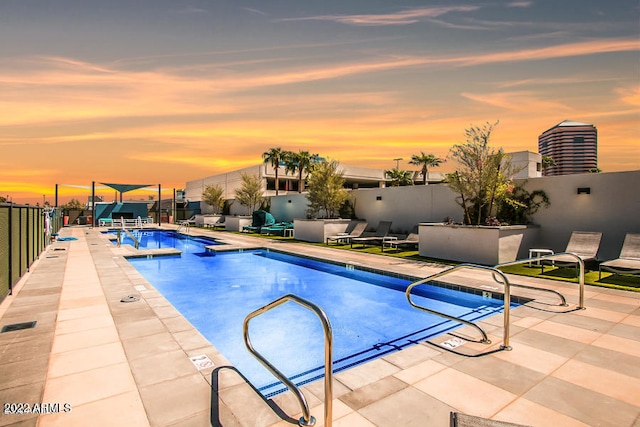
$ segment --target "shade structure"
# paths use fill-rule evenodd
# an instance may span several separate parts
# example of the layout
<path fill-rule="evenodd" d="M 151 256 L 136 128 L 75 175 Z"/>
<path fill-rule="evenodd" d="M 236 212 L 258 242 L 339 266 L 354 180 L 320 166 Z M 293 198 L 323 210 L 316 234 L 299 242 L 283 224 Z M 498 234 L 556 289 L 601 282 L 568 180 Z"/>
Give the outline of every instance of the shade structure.
<path fill-rule="evenodd" d="M 121 193 L 123 193 L 154 185 L 155 184 L 125 184 L 105 183 L 99 183 L 101 184 L 111 188 Z"/>

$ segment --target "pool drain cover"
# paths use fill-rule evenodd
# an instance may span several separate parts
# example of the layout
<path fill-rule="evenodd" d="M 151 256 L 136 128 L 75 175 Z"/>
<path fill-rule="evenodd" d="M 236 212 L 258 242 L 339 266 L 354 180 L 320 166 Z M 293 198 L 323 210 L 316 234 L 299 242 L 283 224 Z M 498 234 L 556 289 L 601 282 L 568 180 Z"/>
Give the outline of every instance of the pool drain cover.
<path fill-rule="evenodd" d="M 124 296 L 120 301 L 120 302 L 127 303 L 135 302 L 139 300 L 140 298 L 140 296 L 136 295 L 126 295 L 128 296 Z"/>
<path fill-rule="evenodd" d="M 14 331 L 26 329 L 34 328 L 36 324 L 36 321 L 32 321 L 30 322 L 26 322 L 7 325 L 3 326 L 1 331 L 0 332 L 1 333 L 9 332 Z"/>

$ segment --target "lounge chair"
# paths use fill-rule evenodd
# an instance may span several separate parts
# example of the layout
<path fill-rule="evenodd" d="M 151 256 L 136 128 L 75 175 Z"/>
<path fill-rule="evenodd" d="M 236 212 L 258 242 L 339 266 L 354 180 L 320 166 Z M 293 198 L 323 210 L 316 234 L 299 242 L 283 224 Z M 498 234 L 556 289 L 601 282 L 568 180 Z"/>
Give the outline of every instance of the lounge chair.
<path fill-rule="evenodd" d="M 597 253 L 602 235 L 600 232 L 590 232 L 574 231 L 571 235 L 570 239 L 565 250 L 565 252 L 571 253 L 577 256 L 583 261 L 596 260 Z M 560 265 L 563 266 L 574 265 L 577 271 L 578 263 L 574 257 L 567 254 L 546 256 L 545 259 Z M 542 273 L 544 273 L 545 260 L 540 262 Z"/>
<path fill-rule="evenodd" d="M 391 226 L 391 221 L 380 221 L 374 235 L 375 236 L 352 238 L 350 240 L 352 248 L 354 243 L 359 243 L 364 246 L 370 243 L 378 243 L 382 244 L 383 240 L 388 234 L 390 230 Z"/>
<path fill-rule="evenodd" d="M 275 235 L 279 235 L 284 236 L 284 230 L 293 228 L 293 223 L 289 222 L 279 222 L 269 226 L 263 226 L 260 230 L 260 234 Z"/>
<path fill-rule="evenodd" d="M 260 233 L 261 228 L 270 226 L 276 223 L 275 219 L 272 214 L 263 210 L 258 210 L 253 212 L 252 217 L 252 226 L 244 226 L 242 230 L 244 232 Z"/>
<path fill-rule="evenodd" d="M 352 238 L 357 238 L 362 236 L 368 225 L 367 222 L 358 221 L 354 221 L 354 225 L 350 232 L 341 233 L 337 235 L 327 236 L 326 240 L 326 244 L 329 245 L 329 242 L 332 241 L 338 243 L 349 243 Z"/>
<path fill-rule="evenodd" d="M 418 228 L 416 225 L 410 232 L 405 239 L 397 240 L 399 239 L 391 238 L 387 237 L 383 239 L 382 244 L 382 251 L 384 251 L 385 245 L 390 248 L 397 249 L 401 246 L 415 246 L 417 249 L 419 242 L 419 237 Z"/>
<path fill-rule="evenodd" d="M 600 263 L 599 268 L 599 280 L 603 269 L 617 274 L 640 274 L 640 234 L 631 233 L 627 233 L 625 237 L 619 257 L 611 260 Z"/>
<path fill-rule="evenodd" d="M 184 225 L 195 225 L 196 223 L 195 218 L 197 217 L 194 215 L 188 219 L 182 220 L 179 221 L 179 224 Z"/>

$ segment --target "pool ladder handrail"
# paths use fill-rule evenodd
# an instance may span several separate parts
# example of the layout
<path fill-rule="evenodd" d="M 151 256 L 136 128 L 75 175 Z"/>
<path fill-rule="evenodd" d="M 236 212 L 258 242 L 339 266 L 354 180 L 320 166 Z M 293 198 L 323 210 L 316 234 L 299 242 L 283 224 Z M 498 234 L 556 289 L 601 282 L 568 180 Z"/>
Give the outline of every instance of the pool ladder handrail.
<path fill-rule="evenodd" d="M 268 311 L 289 301 L 294 302 L 314 312 L 321 321 L 324 330 L 325 338 L 325 359 L 324 382 L 325 395 L 324 410 L 324 426 L 331 427 L 332 421 L 332 401 L 333 397 L 332 386 L 332 354 L 333 338 L 331 325 L 325 312 L 319 307 L 313 303 L 294 294 L 286 294 L 278 299 L 254 311 L 246 316 L 243 326 L 243 334 L 246 348 L 249 352 L 275 376 L 284 384 L 287 386 L 297 399 L 302 409 L 303 416 L 299 420 L 299 426 L 311 426 L 315 425 L 316 420 L 310 413 L 308 404 L 304 396 L 297 386 L 275 367 L 263 356 L 259 352 L 254 349 L 249 337 L 249 321 L 254 318 Z"/>
<path fill-rule="evenodd" d="M 135 249 L 139 249 L 139 240 L 127 229 L 123 226 L 122 229 L 118 229 L 117 232 L 117 247 L 120 247 L 121 245 L 122 240 L 121 233 L 123 231 L 131 237 L 134 243 L 134 245 Z"/>
<path fill-rule="evenodd" d="M 560 255 L 568 255 L 576 259 L 576 261 L 579 265 L 579 274 L 578 278 L 579 282 L 579 300 L 578 309 L 584 309 L 584 274 L 585 270 L 584 261 L 577 254 L 570 252 L 563 252 L 559 253 L 549 254 L 538 257 L 534 257 L 507 262 L 498 264 L 493 267 L 497 269 L 508 266 L 520 264 L 528 262 L 539 261 L 547 259 L 552 260 Z M 551 292 L 559 295 L 562 301 L 562 306 L 567 306 L 566 300 L 562 294 L 554 290 L 519 284 L 512 284 L 509 285 L 535 290 Z M 494 280 L 499 283 L 501 282 L 494 276 Z"/>
<path fill-rule="evenodd" d="M 188 236 L 189 232 L 190 226 L 189 222 L 184 221 L 186 222 L 181 222 L 177 229 L 176 228 L 176 233 L 177 233 L 183 228 L 187 229 L 186 230 L 186 233 Z"/>
<path fill-rule="evenodd" d="M 461 264 L 434 274 L 411 284 L 407 288 L 405 292 L 406 297 L 411 306 L 437 316 L 465 324 L 474 328 L 480 332 L 482 339 L 476 340 L 452 334 L 451 335 L 458 337 L 471 342 L 491 344 L 485 331 L 478 325 L 470 321 L 421 306 L 413 302 L 411 298 L 411 290 L 415 287 L 452 273 L 459 270 L 468 269 L 489 271 L 503 279 L 504 289 L 504 312 L 503 310 L 504 323 L 503 342 L 499 349 L 502 350 L 510 350 L 509 339 L 510 331 L 510 306 L 511 302 L 510 293 L 510 284 L 508 279 L 501 271 L 496 268 L 473 264 Z"/>

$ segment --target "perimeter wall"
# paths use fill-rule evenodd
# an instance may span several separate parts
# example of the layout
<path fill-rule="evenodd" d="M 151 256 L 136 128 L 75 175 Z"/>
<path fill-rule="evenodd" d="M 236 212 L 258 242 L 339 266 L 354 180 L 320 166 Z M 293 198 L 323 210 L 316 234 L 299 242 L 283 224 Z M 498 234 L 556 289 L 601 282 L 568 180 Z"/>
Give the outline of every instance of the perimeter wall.
<path fill-rule="evenodd" d="M 0 203 L 0 302 L 10 293 L 12 288 L 38 257 L 45 248 L 47 243 L 45 239 L 45 230 L 44 209 L 40 207 L 25 206 L 5 203 Z M 53 234 L 62 227 L 59 211 L 52 219 L 51 227 Z"/>
<path fill-rule="evenodd" d="M 640 171 L 568 175 L 562 176 L 533 178 L 518 181 L 529 191 L 544 190 L 552 203 L 549 208 L 540 210 L 534 216 L 534 222 L 542 227 L 538 239 L 533 246 L 552 249 L 557 252 L 565 249 L 572 231 L 598 231 L 603 233 L 598 259 L 603 260 L 615 258 L 619 255 L 625 234 L 629 232 L 640 233 Z M 351 201 L 355 206 L 356 217 L 367 221 L 372 231 L 381 220 L 392 220 L 392 233 L 405 234 L 415 225 L 421 222 L 440 222 L 446 217 L 453 217 L 456 222 L 462 222 L 463 211 L 455 201 L 456 195 L 444 184 L 361 189 L 351 191 Z M 271 212 L 278 221 L 289 221 L 306 217 L 306 198 L 296 193 L 271 198 Z M 578 188 L 589 188 L 589 193 L 578 194 Z"/>

